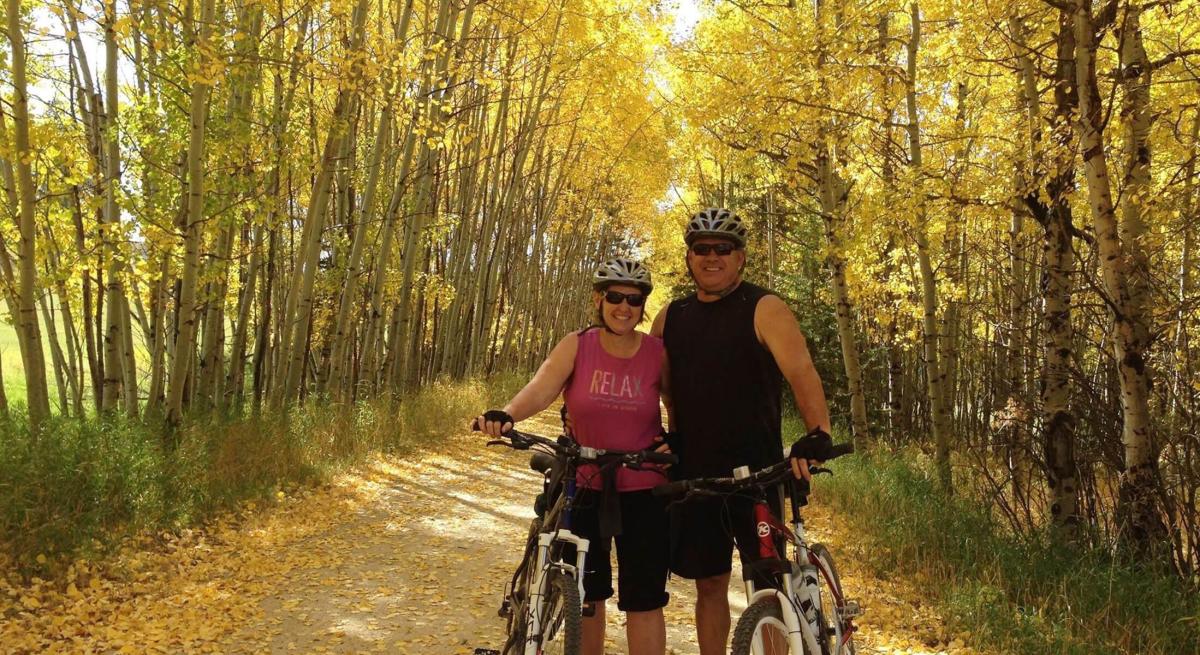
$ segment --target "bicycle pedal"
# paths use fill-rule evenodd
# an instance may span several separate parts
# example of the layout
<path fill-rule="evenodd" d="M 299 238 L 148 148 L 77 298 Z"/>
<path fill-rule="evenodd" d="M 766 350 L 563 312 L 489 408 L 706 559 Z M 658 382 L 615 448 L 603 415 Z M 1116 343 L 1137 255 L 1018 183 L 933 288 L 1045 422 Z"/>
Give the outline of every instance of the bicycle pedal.
<path fill-rule="evenodd" d="M 840 617 L 844 620 L 851 619 L 862 615 L 863 611 L 858 600 L 845 600 L 843 606 L 840 608 L 839 613 Z"/>

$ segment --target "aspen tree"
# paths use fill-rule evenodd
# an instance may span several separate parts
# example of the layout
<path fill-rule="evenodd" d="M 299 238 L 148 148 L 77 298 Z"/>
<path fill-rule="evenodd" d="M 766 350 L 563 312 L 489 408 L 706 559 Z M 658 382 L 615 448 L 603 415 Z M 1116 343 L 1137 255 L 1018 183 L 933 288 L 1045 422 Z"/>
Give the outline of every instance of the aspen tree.
<path fill-rule="evenodd" d="M 346 46 L 352 62 L 340 85 L 332 120 L 310 196 L 302 238 L 284 313 L 287 323 L 279 344 L 280 358 L 276 365 L 276 379 L 281 382 L 273 391 L 273 401 L 278 405 L 301 391 L 308 354 L 310 330 L 312 318 L 313 288 L 320 250 L 322 232 L 328 210 L 330 183 L 334 167 L 344 150 L 346 123 L 358 101 L 359 90 L 367 82 L 360 76 L 364 54 L 362 49 L 368 6 L 366 0 L 358 0 L 353 12 Z"/>
<path fill-rule="evenodd" d="M 36 199 L 31 168 L 30 123 L 24 34 L 21 24 L 21 3 L 17 0 L 6 0 L 7 35 L 11 46 L 11 68 L 13 91 L 13 141 L 18 197 L 19 230 L 17 305 L 9 308 L 16 319 L 18 340 L 24 367 L 28 410 L 32 432 L 35 436 L 50 414 L 49 398 L 43 349 L 36 305 L 37 285 L 35 203 Z"/>
<path fill-rule="evenodd" d="M 814 150 L 817 154 L 813 169 L 814 177 L 817 184 L 822 217 L 824 221 L 828 253 L 826 257 L 826 265 L 829 270 L 834 299 L 837 329 L 851 404 L 851 422 L 856 448 L 865 449 L 869 440 L 867 412 L 852 306 L 846 278 L 846 264 L 842 234 L 845 229 L 849 185 L 835 169 L 835 153 L 830 145 L 835 139 L 834 131 L 838 129 L 832 116 L 826 116 L 821 121 Z M 817 4 L 818 72 L 824 97 L 829 95 L 828 77 L 825 71 L 828 30 L 825 23 L 830 19 L 821 11 L 822 3 Z"/>
<path fill-rule="evenodd" d="M 921 18 L 918 2 L 910 4 L 911 29 L 907 50 L 906 98 L 910 160 L 914 178 L 913 192 L 916 211 L 913 238 L 916 243 L 922 289 L 924 361 L 937 468 L 942 488 L 948 491 L 953 488 L 950 459 L 951 442 L 949 414 L 944 385 L 945 378 L 939 358 L 938 309 L 938 296 L 937 281 L 933 268 L 928 237 L 927 212 L 923 195 L 923 155 L 917 99 L 917 57 L 921 41 Z"/>
<path fill-rule="evenodd" d="M 212 82 L 203 72 L 207 57 L 201 53 L 200 59 L 192 70 L 189 115 L 190 126 L 187 157 L 187 209 L 185 221 L 185 248 L 176 313 L 175 335 L 166 402 L 166 420 L 169 427 L 176 427 L 181 423 L 184 411 L 183 402 L 189 376 L 193 374 L 193 365 L 198 314 L 196 291 L 199 269 L 206 172 L 204 163 L 205 141 L 205 127 L 208 111 L 208 98 Z M 184 23 L 193 44 L 207 47 L 211 37 L 216 0 L 201 0 L 199 17 Z M 189 14 L 194 16 L 194 2 L 188 1 Z M 172 444 L 175 437 L 169 436 Z"/>
<path fill-rule="evenodd" d="M 1078 479 L 1075 449 L 1077 419 L 1071 408 L 1073 389 L 1071 369 L 1075 338 L 1072 316 L 1072 293 L 1075 270 L 1073 247 L 1075 231 L 1070 200 L 1075 178 L 1074 153 L 1075 144 L 1071 123 L 1079 108 L 1075 65 L 1075 34 L 1072 15 L 1060 10 L 1057 31 L 1053 94 L 1055 110 L 1051 122 L 1053 144 L 1049 150 L 1042 148 L 1041 118 L 1033 73 L 1033 64 L 1028 55 L 1022 26 L 1014 20 L 1013 25 L 1022 66 L 1022 101 L 1030 136 L 1027 175 L 1043 171 L 1047 174 L 1043 192 L 1038 190 L 1036 180 L 1028 179 L 1023 202 L 1044 230 L 1042 285 L 1043 358 L 1041 391 L 1042 427 L 1041 441 L 1046 461 L 1047 483 L 1050 489 L 1050 513 L 1053 524 L 1068 538 L 1073 538 L 1079 522 Z"/>
<path fill-rule="evenodd" d="M 1088 204 L 1095 229 L 1104 289 L 1114 322 L 1112 345 L 1117 363 L 1123 419 L 1124 472 L 1121 477 L 1119 510 L 1125 540 L 1139 549 L 1150 551 L 1162 545 L 1166 532 L 1157 501 L 1159 485 L 1158 446 L 1154 436 L 1149 411 L 1150 376 L 1138 325 L 1141 320 L 1139 298 L 1131 294 L 1129 244 L 1123 244 L 1112 197 L 1107 158 L 1103 141 L 1104 117 L 1097 80 L 1096 59 L 1098 36 L 1090 0 L 1076 0 L 1074 7 L 1076 70 L 1080 110 L 1078 122 L 1080 148 L 1088 190 Z"/>

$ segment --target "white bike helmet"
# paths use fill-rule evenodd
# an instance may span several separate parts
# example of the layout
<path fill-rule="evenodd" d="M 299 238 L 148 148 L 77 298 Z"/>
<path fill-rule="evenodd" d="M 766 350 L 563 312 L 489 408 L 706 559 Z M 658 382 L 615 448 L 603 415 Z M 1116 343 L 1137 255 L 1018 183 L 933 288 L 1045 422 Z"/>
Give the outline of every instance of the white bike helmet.
<path fill-rule="evenodd" d="M 644 293 L 648 294 L 652 291 L 653 286 L 650 272 L 639 261 L 621 257 L 617 257 L 604 261 L 593 274 L 593 288 L 601 289 L 612 284 L 629 284 L 642 289 Z"/>
<path fill-rule="evenodd" d="M 716 237 L 730 239 L 740 248 L 745 247 L 748 231 L 738 216 L 727 209 L 714 207 L 701 210 L 692 216 L 685 231 L 685 243 L 690 246 L 696 239 L 704 237 Z"/>

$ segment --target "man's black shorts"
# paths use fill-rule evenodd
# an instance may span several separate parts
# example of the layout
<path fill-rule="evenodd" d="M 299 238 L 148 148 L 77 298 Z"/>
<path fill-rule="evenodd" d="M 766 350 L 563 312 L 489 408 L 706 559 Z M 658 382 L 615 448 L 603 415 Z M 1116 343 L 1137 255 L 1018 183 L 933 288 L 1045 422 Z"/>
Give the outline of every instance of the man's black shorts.
<path fill-rule="evenodd" d="M 647 490 L 620 492 L 621 534 L 610 540 L 600 540 L 599 535 L 599 502 L 600 492 L 581 488 L 577 493 L 572 518 L 572 532 L 590 540 L 584 579 L 585 602 L 604 600 L 613 596 L 611 554 L 611 540 L 616 542 L 619 588 L 618 609 L 628 612 L 649 611 L 665 607 L 669 597 L 665 589 L 668 570 L 669 528 L 663 502 Z"/>
<path fill-rule="evenodd" d="M 701 579 L 729 573 L 732 569 L 732 554 L 736 543 L 745 573 L 748 564 L 759 559 L 753 499 L 743 495 L 718 498 L 700 498 L 673 505 L 671 509 L 672 537 L 671 571 L 682 578 Z M 754 582 L 760 588 L 777 586 L 777 581 L 755 575 Z M 776 517 L 780 516 L 777 495 L 768 503 Z"/>

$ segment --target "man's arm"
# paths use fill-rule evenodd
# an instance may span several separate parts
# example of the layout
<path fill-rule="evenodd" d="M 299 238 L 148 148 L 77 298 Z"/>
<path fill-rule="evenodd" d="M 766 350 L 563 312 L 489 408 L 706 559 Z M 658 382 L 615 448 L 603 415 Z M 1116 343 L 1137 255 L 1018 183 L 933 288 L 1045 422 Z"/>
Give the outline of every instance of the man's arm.
<path fill-rule="evenodd" d="M 819 428 L 827 432 L 832 429 L 825 395 L 819 375 L 815 368 L 804 337 L 794 316 L 785 303 L 778 296 L 768 295 L 759 300 L 755 312 L 755 327 L 760 340 L 772 354 L 784 377 L 792 388 L 797 407 L 804 419 L 808 430 Z"/>

